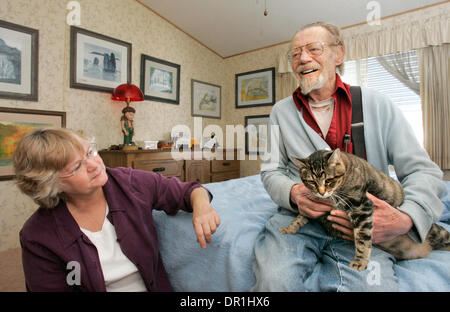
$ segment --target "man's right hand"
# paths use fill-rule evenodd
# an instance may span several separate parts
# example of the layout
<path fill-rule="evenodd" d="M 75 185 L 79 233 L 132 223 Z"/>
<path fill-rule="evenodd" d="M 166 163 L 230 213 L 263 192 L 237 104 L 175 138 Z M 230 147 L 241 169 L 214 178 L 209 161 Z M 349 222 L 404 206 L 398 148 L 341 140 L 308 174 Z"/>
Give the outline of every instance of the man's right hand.
<path fill-rule="evenodd" d="M 299 214 L 309 218 L 314 219 L 319 217 L 329 212 L 333 209 L 333 203 L 325 200 L 320 199 L 314 196 L 308 188 L 302 183 L 296 184 L 291 188 L 290 195 L 291 202 L 297 205 Z"/>

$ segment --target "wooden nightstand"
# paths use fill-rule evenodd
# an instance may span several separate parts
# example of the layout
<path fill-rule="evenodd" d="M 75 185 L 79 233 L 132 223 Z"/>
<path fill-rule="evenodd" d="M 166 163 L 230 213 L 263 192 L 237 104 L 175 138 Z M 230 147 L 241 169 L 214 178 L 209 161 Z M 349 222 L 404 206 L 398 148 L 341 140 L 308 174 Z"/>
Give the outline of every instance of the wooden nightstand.
<path fill-rule="evenodd" d="M 100 151 L 99 153 L 107 167 L 128 167 L 160 173 L 167 177 L 177 177 L 182 181 L 197 181 L 201 183 L 217 182 L 240 177 L 240 162 L 237 158 L 237 150 L 218 150 L 214 152 L 199 154 L 194 159 L 194 153 L 191 154 L 191 160 L 177 160 L 173 159 L 170 149 L 159 149 L 157 150 L 136 150 L 132 151 L 116 150 L 111 151 L 107 150 Z M 231 156 L 234 160 L 228 160 Z"/>

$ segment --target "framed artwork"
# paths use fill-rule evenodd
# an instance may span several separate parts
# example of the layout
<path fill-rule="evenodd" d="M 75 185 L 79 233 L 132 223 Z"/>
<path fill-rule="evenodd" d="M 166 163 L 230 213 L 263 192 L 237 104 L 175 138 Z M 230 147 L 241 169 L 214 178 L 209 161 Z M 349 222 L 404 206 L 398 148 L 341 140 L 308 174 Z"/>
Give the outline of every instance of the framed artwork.
<path fill-rule="evenodd" d="M 269 115 L 259 115 L 255 116 L 245 116 L 246 142 L 246 154 L 258 154 L 263 155 L 270 150 L 270 136 L 271 138 L 270 130 L 270 126 Z"/>
<path fill-rule="evenodd" d="M 29 28 L 19 25 L 0 20 L 0 98 L 5 98 L 19 100 L 38 101 L 38 96 L 38 30 Z"/>
<path fill-rule="evenodd" d="M 71 25 L 70 43 L 70 87 L 95 91 L 112 92 L 114 88 L 123 83 L 130 83 L 131 79 L 131 44 L 126 42 L 109 37 L 83 29 Z"/>
<path fill-rule="evenodd" d="M 144 95 L 144 99 L 179 105 L 180 89 L 180 65 L 146 55 L 142 54 L 141 57 L 141 75 L 140 79 L 141 83 L 140 88 Z"/>
<path fill-rule="evenodd" d="M 221 88 L 220 86 L 192 79 L 191 80 L 192 109 L 191 116 L 198 116 L 221 119 Z"/>
<path fill-rule="evenodd" d="M 0 180 L 9 180 L 14 178 L 14 174 L 12 156 L 18 143 L 23 136 L 36 128 L 49 127 L 54 127 L 61 128 L 66 126 L 66 112 L 35 110 L 11 108 L 6 108 L 0 107 Z"/>
<path fill-rule="evenodd" d="M 270 67 L 272 68 L 263 69 L 244 73 L 236 74 L 236 108 L 242 108 L 273 105 L 275 102 L 275 67 Z"/>

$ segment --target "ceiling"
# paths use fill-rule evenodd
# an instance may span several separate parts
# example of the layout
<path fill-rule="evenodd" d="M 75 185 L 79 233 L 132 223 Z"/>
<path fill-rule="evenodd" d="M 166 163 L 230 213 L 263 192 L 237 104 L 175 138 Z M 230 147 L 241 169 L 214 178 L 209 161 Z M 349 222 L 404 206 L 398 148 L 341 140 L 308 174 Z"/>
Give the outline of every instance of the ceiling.
<path fill-rule="evenodd" d="M 371 4 L 378 5 L 381 18 L 407 11 L 439 3 L 446 2 L 441 0 L 379 0 L 375 1 L 365 0 L 242 0 L 137 0 L 141 3 L 222 57 L 227 57 L 289 41 L 298 29 L 303 25 L 321 20 L 333 23 L 341 27 L 349 26 L 365 22 L 369 14 L 374 14 L 376 9 Z M 264 12 L 267 7 L 268 15 L 264 17 Z"/>

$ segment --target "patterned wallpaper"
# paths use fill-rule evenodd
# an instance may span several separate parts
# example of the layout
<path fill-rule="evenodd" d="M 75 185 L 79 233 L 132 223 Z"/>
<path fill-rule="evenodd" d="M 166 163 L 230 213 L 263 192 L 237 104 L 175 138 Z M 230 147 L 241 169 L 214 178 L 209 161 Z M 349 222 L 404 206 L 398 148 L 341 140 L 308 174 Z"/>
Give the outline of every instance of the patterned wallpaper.
<path fill-rule="evenodd" d="M 235 74 L 253 70 L 276 66 L 277 54 L 283 46 L 275 47 L 224 59 L 209 50 L 135 0 L 78 0 L 81 6 L 81 27 L 101 34 L 132 43 L 132 83 L 140 86 L 140 58 L 142 53 L 181 65 L 180 98 L 180 105 L 149 101 L 133 103 L 137 111 L 135 119 L 136 141 L 169 139 L 172 127 L 177 124 L 186 124 L 193 130 L 193 118 L 191 114 L 191 78 L 221 86 L 222 94 L 222 116 L 221 120 L 203 118 L 203 128 L 212 123 L 222 127 L 225 134 L 225 124 L 244 124 L 245 116 L 269 114 L 271 107 L 235 109 Z M 119 120 L 124 103 L 112 101 L 109 93 L 82 90 L 69 87 L 70 57 L 70 28 L 66 21 L 68 0 L 1 0 L 0 19 L 39 30 L 39 102 L 32 102 L 0 99 L 0 106 L 7 107 L 62 111 L 67 112 L 67 128 L 81 130 L 90 135 L 94 135 L 100 148 L 121 143 L 122 139 Z M 18 247 L 18 233 L 26 219 L 38 208 L 29 198 L 19 192 L 13 181 L 0 181 L 0 251 Z M 242 161 L 241 176 L 259 173 L 260 161 Z"/>

